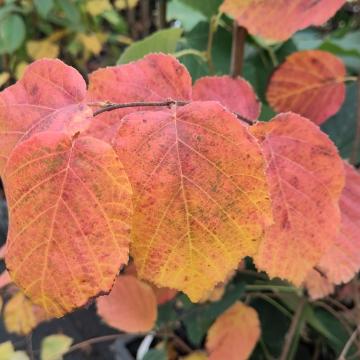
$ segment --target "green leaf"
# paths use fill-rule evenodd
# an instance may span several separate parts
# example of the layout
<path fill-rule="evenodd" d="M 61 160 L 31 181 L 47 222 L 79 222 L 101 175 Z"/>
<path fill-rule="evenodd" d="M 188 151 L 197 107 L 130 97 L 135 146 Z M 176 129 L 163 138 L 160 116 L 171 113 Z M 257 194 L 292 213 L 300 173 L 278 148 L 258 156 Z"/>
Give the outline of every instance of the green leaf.
<path fill-rule="evenodd" d="M 123 53 L 118 60 L 118 64 L 123 64 L 131 62 L 139 59 L 143 57 L 147 54 L 155 52 L 170 53 L 170 54 L 175 52 L 177 43 L 180 38 L 182 33 L 182 29 L 176 28 L 169 28 L 171 29 L 160 30 L 145 38 L 130 45 Z"/>
<path fill-rule="evenodd" d="M 356 83 L 351 83 L 346 86 L 346 99 L 339 112 L 326 121 L 321 127 L 322 130 L 329 135 L 338 148 L 342 157 L 345 158 L 349 158 L 351 154 L 355 137 L 356 129 L 357 105 L 357 87 Z"/>
<path fill-rule="evenodd" d="M 46 337 L 42 340 L 41 347 L 41 352 L 40 356 L 41 360 L 58 360 L 62 359 L 62 355 L 68 351 L 73 341 L 73 339 L 67 336 L 59 334 L 60 335 L 51 335 Z"/>
<path fill-rule="evenodd" d="M 231 45 L 232 38 L 230 33 L 220 26 L 214 36 L 214 39 L 212 51 L 212 58 L 216 74 L 217 75 L 229 74 L 230 67 Z M 188 49 L 196 49 L 201 51 L 205 51 L 207 46 L 209 29 L 209 23 L 202 21 L 195 26 L 179 43 L 179 50 Z M 207 64 L 201 58 L 191 55 L 180 57 L 180 60 L 187 68 L 191 74 L 194 81 L 203 76 L 209 75 L 209 69 Z"/>
<path fill-rule="evenodd" d="M 281 312 L 278 308 L 274 306 L 266 300 L 261 298 L 256 298 L 249 304 L 255 308 L 259 316 L 261 325 L 261 338 L 265 345 L 268 350 L 274 358 L 278 358 L 281 353 L 285 336 L 289 327 L 290 323 L 290 319 Z"/>
<path fill-rule="evenodd" d="M 167 360 L 167 356 L 164 350 L 152 349 L 148 351 L 143 358 L 143 360 Z"/>
<path fill-rule="evenodd" d="M 19 48 L 22 44 L 24 40 L 25 36 L 25 25 L 23 19 L 19 15 L 15 14 L 11 14 L 0 20 L 0 54 L 8 53 L 12 53 Z"/>
<path fill-rule="evenodd" d="M 168 3 L 167 8 L 167 22 L 175 19 L 180 21 L 183 28 L 187 31 L 192 30 L 198 23 L 202 21 L 206 21 L 206 17 L 203 13 L 195 11 L 189 6 L 180 0 L 173 0 Z"/>
<path fill-rule="evenodd" d="M 330 313 L 324 309 L 320 308 L 315 308 L 313 315 L 315 319 L 316 318 L 318 326 L 314 326 L 314 321 L 308 322 L 317 332 L 323 336 L 327 343 L 334 351 L 336 355 L 334 358 L 338 357 L 345 345 L 351 335 L 344 327 L 339 320 Z M 356 351 L 356 347 L 352 346 L 349 351 L 347 355 L 348 356 L 354 355 Z"/>
<path fill-rule="evenodd" d="M 43 18 L 46 18 L 54 6 L 54 0 L 34 0 L 34 4 L 37 11 Z"/>
<path fill-rule="evenodd" d="M 228 286 L 222 299 L 216 302 L 211 302 L 203 304 L 192 304 L 185 295 L 180 296 L 184 305 L 184 318 L 183 322 L 189 339 L 194 345 L 199 346 L 212 323 L 221 314 L 235 302 L 236 302 L 243 293 L 245 289 L 245 284 L 242 282 L 238 283 L 233 283 Z"/>
<path fill-rule="evenodd" d="M 58 0 L 58 4 L 63 11 L 66 19 L 74 26 L 79 26 L 81 18 L 80 12 L 73 2 L 69 0 Z"/>
<path fill-rule="evenodd" d="M 15 351 L 13 346 L 11 342 L 10 341 L 6 341 L 6 342 L 0 344 L 0 359 L 3 360 L 29 360 L 29 358 L 25 352 L 23 351 Z"/>
<path fill-rule="evenodd" d="M 180 0 L 181 2 L 185 4 L 189 7 L 198 12 L 203 14 L 204 15 L 209 18 L 214 15 L 217 14 L 219 7 L 223 1 L 223 0 L 193 0 Z"/>

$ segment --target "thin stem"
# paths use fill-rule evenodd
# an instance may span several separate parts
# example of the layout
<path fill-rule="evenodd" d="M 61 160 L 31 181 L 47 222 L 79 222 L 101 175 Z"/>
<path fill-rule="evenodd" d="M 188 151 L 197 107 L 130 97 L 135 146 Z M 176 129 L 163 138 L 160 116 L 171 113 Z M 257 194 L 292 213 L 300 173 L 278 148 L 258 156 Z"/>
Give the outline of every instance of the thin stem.
<path fill-rule="evenodd" d="M 215 69 L 212 58 L 212 51 L 214 39 L 214 36 L 217 30 L 220 17 L 221 17 L 221 13 L 218 13 L 218 14 L 212 17 L 210 21 L 208 39 L 207 47 L 206 52 L 206 58 L 208 65 L 210 74 L 211 73 L 215 73 Z"/>
<path fill-rule="evenodd" d="M 230 72 L 232 77 L 242 76 L 243 61 L 244 59 L 244 53 L 245 43 L 247 32 L 245 28 L 241 26 L 240 27 L 235 19 L 233 25 L 232 46 L 231 61 L 231 65 Z"/>
<path fill-rule="evenodd" d="M 205 61 L 206 61 L 207 57 L 206 52 L 205 52 L 190 48 L 191 49 L 184 49 L 177 52 L 173 54 L 176 58 L 178 58 L 189 55 L 193 55 L 199 57 Z"/>
<path fill-rule="evenodd" d="M 338 360 L 346 360 L 346 356 L 350 349 L 357 336 L 360 329 L 360 325 L 359 325 L 352 334 L 348 340 L 339 356 Z"/>
<path fill-rule="evenodd" d="M 166 100 L 167 101 L 155 102 L 141 102 L 119 103 L 104 103 L 101 108 L 95 111 L 94 111 L 93 115 L 94 117 L 102 113 L 114 110 L 123 108 L 136 107 L 153 107 L 164 106 L 166 107 L 174 105 L 177 106 L 183 106 L 188 104 L 190 102 L 186 101 Z M 96 104 L 94 105 L 98 105 L 100 104 Z"/>
<path fill-rule="evenodd" d="M 356 165 L 357 162 L 360 145 L 360 75 L 357 79 L 357 98 L 358 96 L 357 105 L 357 125 L 354 143 L 353 146 L 352 153 L 350 159 L 350 163 L 354 165 Z"/>
<path fill-rule="evenodd" d="M 297 308 L 285 338 L 285 343 L 279 360 L 290 360 L 294 354 L 294 345 L 297 340 L 303 325 L 303 319 L 302 321 L 304 310 L 307 304 L 307 300 L 304 296 L 300 301 Z"/>
<path fill-rule="evenodd" d="M 279 65 L 279 62 L 276 56 L 276 51 L 275 53 L 274 49 L 269 46 L 266 50 L 267 50 L 268 53 L 271 60 L 273 66 L 275 67 Z"/>
<path fill-rule="evenodd" d="M 86 348 L 90 345 L 98 343 L 110 341 L 115 340 L 119 338 L 122 338 L 130 340 L 145 335 L 143 334 L 110 334 L 112 335 L 107 335 L 88 339 L 73 345 L 67 351 L 64 355 L 79 350 Z"/>

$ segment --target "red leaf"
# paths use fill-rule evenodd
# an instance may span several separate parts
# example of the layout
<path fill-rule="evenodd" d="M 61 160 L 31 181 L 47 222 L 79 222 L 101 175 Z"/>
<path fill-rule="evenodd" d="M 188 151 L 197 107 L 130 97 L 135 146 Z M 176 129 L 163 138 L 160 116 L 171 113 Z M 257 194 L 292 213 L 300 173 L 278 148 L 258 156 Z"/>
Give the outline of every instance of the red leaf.
<path fill-rule="evenodd" d="M 251 34 L 273 40 L 283 41 L 288 39 L 298 30 L 303 29 L 311 25 L 321 25 L 334 15 L 337 10 L 347 1 L 345 0 L 292 0 L 290 5 L 288 0 L 225 0 L 220 10 L 234 17 L 240 25 L 246 27 Z"/>
<path fill-rule="evenodd" d="M 278 112 L 291 111 L 298 113 L 308 118 L 319 125 L 339 110 L 345 98 L 345 91 L 344 78 L 346 74 L 346 70 L 344 65 L 341 60 L 328 52 L 316 50 L 298 52 L 291 54 L 286 60 L 275 72 L 271 78 L 267 93 L 267 98 L 271 106 Z"/>
<path fill-rule="evenodd" d="M 89 77 L 89 85 L 88 96 L 89 100 L 103 102 L 104 100 L 117 103 L 135 102 L 140 101 L 144 102 L 149 101 L 164 101 L 169 99 L 180 100 L 191 100 L 191 78 L 186 68 L 182 65 L 172 56 L 161 54 L 151 54 L 138 61 L 123 65 L 109 67 L 95 71 Z M 88 132 L 92 135 L 108 141 L 113 138 L 117 128 L 119 127 L 121 118 L 125 115 L 132 112 L 149 109 L 133 108 L 120 109 L 99 115 L 95 118 Z"/>
<path fill-rule="evenodd" d="M 194 102 L 188 105 L 167 111 L 133 113 L 124 117 L 115 142 L 116 151 L 125 166 L 134 190 L 134 211 L 132 254 L 140 277 L 153 282 L 158 286 L 174 288 L 185 291 L 194 301 L 198 301 L 219 282 L 223 281 L 229 272 L 235 268 L 244 256 L 255 254 L 262 239 L 265 224 L 270 222 L 271 214 L 262 153 L 255 140 L 237 118 L 215 102 Z"/>
<path fill-rule="evenodd" d="M 256 120 L 260 113 L 261 104 L 251 86 L 244 78 L 238 78 L 234 79 L 228 76 L 217 77 L 213 77 L 204 77 L 196 81 L 193 88 L 193 100 L 203 100 L 201 101 L 211 100 L 218 101 L 228 109 L 229 111 L 237 113 L 251 120 Z"/>
<path fill-rule="evenodd" d="M 279 115 L 267 123 L 258 123 L 249 130 L 260 140 L 268 165 L 267 174 L 273 206 L 274 224 L 265 230 L 265 240 L 261 243 L 259 251 L 255 259 L 258 268 L 265 271 L 272 277 L 278 277 L 290 280 L 296 285 L 300 285 L 310 270 L 314 267 L 336 238 L 340 223 L 340 216 L 337 203 L 344 185 L 344 174 L 342 161 L 339 156 L 336 147 L 318 127 L 299 115 L 290 113 Z"/>
<path fill-rule="evenodd" d="M 131 275 L 119 275 L 110 294 L 97 299 L 97 305 L 98 313 L 107 324 L 117 329 L 128 332 L 147 332 L 151 330 L 155 324 L 157 316 L 157 306 L 155 294 L 150 286 Z"/>
<path fill-rule="evenodd" d="M 6 256 L 7 267 L 14 282 L 36 303 L 44 307 L 48 314 L 58 316 L 84 305 L 93 297 L 100 293 L 109 291 L 121 265 L 126 264 L 128 258 L 129 232 L 132 212 L 131 188 L 121 164 L 110 145 L 96 139 L 84 137 L 72 140 L 68 135 L 57 132 L 44 132 L 33 136 L 16 147 L 10 158 L 3 178 L 7 196 L 10 220 Z"/>
<path fill-rule="evenodd" d="M 336 240 L 329 250 L 321 259 L 318 266 L 331 283 L 338 284 L 349 281 L 360 268 L 360 190 L 360 174 L 350 165 L 344 162 L 346 174 L 346 184 L 340 199 L 341 223 L 340 232 Z"/>
<path fill-rule="evenodd" d="M 317 271 L 315 270 L 311 270 L 308 274 L 305 280 L 304 284 L 308 291 L 311 298 L 311 299 L 316 300 L 327 296 L 333 293 L 335 288 L 333 284 L 324 276 Z"/>
<path fill-rule="evenodd" d="M 84 102 L 86 94 L 86 84 L 81 75 L 73 68 L 58 60 L 43 59 L 35 62 L 28 66 L 22 79 L 14 85 L 9 87 L 0 93 L 0 175 L 3 171 L 8 158 L 16 145 L 20 142 L 27 139 L 34 133 L 48 130 L 55 131 L 59 130 L 66 131 L 71 135 L 86 128 L 92 115 L 92 111 Z"/>
<path fill-rule="evenodd" d="M 240 302 L 237 302 L 233 305 L 221 315 L 210 328 L 207 336 L 206 347 L 210 355 L 208 360 L 244 360 L 248 359 L 260 337 L 260 322 L 256 311 L 252 308 Z"/>

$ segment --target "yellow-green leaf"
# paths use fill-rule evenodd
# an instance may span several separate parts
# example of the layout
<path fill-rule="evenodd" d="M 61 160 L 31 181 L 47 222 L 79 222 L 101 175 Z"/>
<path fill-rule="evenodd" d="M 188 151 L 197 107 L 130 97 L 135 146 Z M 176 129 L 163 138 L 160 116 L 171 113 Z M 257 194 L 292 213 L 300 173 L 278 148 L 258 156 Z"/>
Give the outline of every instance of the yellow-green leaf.
<path fill-rule="evenodd" d="M 51 335 L 44 338 L 41 344 L 41 349 L 40 360 L 61 360 L 64 353 L 68 351 L 70 347 L 74 340 L 66 335 L 58 334 L 56 335 Z"/>

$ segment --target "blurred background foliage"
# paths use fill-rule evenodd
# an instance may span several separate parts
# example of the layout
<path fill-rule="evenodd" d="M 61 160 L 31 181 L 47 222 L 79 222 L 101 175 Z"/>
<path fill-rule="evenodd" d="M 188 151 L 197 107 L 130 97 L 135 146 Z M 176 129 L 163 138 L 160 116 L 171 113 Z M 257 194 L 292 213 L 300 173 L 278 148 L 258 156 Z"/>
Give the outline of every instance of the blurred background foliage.
<path fill-rule="evenodd" d="M 161 52 L 173 54 L 188 68 L 194 80 L 206 75 L 229 74 L 232 43 L 232 20 L 217 11 L 222 0 L 4 0 L 0 0 L 0 89 L 7 87 L 21 77 L 27 64 L 42 57 L 59 58 L 78 69 L 86 78 L 88 73 L 100 67 L 124 63 L 138 59 L 151 52 Z M 302 297 L 296 290 L 281 282 L 269 280 L 251 270 L 253 265 L 249 264 L 244 272 L 240 272 L 228 285 L 223 297 L 218 301 L 208 304 L 192 305 L 183 294 L 163 306 L 159 310 L 158 326 L 163 327 L 182 319 L 182 323 L 176 334 L 187 341 L 191 349 L 200 348 L 208 328 L 215 318 L 239 298 L 245 300 L 257 309 L 260 317 L 263 337 L 252 355 L 252 359 L 274 359 L 280 354 L 289 325 Z M 248 35 L 246 39 L 243 68 L 243 75 L 253 86 L 263 104 L 260 120 L 268 120 L 275 114 L 266 103 L 265 92 L 270 75 L 287 56 L 297 50 L 320 49 L 328 51 L 338 56 L 345 62 L 349 74 L 360 74 L 360 1 L 349 1 L 336 16 L 323 26 L 298 32 L 288 41 L 281 43 L 270 43 L 259 38 Z M 351 293 L 353 283 L 338 290 L 334 297 L 306 304 L 299 334 L 303 331 L 304 324 L 308 324 L 306 332 L 299 336 L 297 359 L 308 359 L 312 358 L 333 359 L 341 350 L 351 334 L 351 324 L 355 323 L 354 302 Z M 42 324 L 33 331 L 34 349 L 39 349 L 42 339 L 50 333 L 65 332 L 76 342 L 99 335 L 115 334 L 114 330 L 100 324 L 93 307 L 70 314 L 62 319 Z M 344 158 L 350 155 L 356 131 L 356 104 L 357 88 L 354 83 L 348 83 L 346 100 L 341 110 L 324 124 L 323 128 L 337 144 Z M 86 352 L 70 354 L 66 359 L 131 359 L 128 351 L 135 353 L 140 341 L 131 337 L 118 339 L 110 348 L 101 343 Z M 17 346 L 25 348 L 29 345 L 29 339 L 21 334 L 7 334 L 5 324 L 0 324 L 0 343 L 9 339 Z M 4 244 L 6 231 L 6 208 L 4 196 L 0 188 L 0 241 Z M 153 350 L 153 359 L 165 359 L 164 350 Z M 349 353 L 352 358 L 359 358 L 354 347 Z"/>

